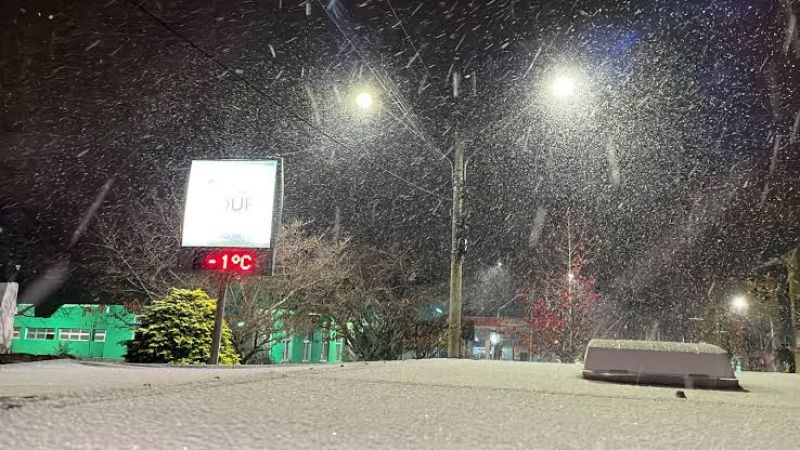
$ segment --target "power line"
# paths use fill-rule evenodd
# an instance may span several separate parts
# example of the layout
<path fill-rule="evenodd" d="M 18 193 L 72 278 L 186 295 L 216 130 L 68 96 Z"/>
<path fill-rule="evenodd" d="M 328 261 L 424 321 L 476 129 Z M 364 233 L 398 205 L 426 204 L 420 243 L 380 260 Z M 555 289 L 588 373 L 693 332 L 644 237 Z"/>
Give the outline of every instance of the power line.
<path fill-rule="evenodd" d="M 291 108 L 275 99 L 258 87 L 253 85 L 243 76 L 232 70 L 215 56 L 201 47 L 177 30 L 172 26 L 148 10 L 144 5 L 144 1 L 137 3 L 133 3 L 133 0 L 129 0 L 130 3 L 165 29 L 180 39 L 194 50 L 201 54 L 224 71 L 231 74 L 240 81 L 264 97 L 271 103 L 288 113 L 293 117 L 307 125 L 341 147 L 348 149 L 346 145 L 342 143 L 322 130 L 314 126 L 312 122 L 302 116 Z"/>
<path fill-rule="evenodd" d="M 195 51 L 212 62 L 226 73 L 232 74 L 233 77 L 266 99 L 271 103 L 306 125 L 343 149 L 356 153 L 352 148 L 340 141 L 323 130 L 317 127 L 309 120 L 305 118 L 293 109 L 275 99 L 262 89 L 250 82 L 247 78 L 232 70 L 214 55 L 201 47 L 189 38 L 162 19 L 154 14 L 144 6 L 144 0 L 136 3 L 132 0 L 128 0 L 128 3 L 147 16 L 166 30 L 177 37 Z M 374 165 L 377 169 L 401 181 L 407 185 L 420 191 L 441 199 L 446 199 L 446 198 L 414 183 L 395 173 L 374 163 Z M 310 136 L 307 130 L 302 131 Z"/>

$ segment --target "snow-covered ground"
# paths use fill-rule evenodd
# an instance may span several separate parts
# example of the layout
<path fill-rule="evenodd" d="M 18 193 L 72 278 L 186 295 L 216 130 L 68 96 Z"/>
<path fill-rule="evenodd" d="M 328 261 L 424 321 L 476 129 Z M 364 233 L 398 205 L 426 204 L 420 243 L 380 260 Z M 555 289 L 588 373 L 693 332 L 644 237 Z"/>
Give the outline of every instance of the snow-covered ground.
<path fill-rule="evenodd" d="M 0 367 L 0 420 L 4 425 L 0 448 L 524 448 L 797 448 L 800 443 L 800 375 L 747 373 L 739 374 L 745 392 L 686 390 L 686 399 L 676 397 L 677 389 L 608 384 L 583 380 L 577 365 L 483 361 L 427 360 L 349 364 L 330 366 L 279 366 L 237 369 L 148 367 L 107 364 L 89 365 L 73 361 L 53 361 Z"/>

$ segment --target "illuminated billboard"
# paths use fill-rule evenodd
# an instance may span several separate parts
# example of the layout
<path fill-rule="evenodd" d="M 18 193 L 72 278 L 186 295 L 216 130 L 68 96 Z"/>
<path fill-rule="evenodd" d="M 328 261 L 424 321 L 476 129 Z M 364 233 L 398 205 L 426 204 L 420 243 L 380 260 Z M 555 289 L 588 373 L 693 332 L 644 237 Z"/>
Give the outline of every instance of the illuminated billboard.
<path fill-rule="evenodd" d="M 195 160 L 191 165 L 185 203 L 179 259 L 179 267 L 184 270 L 195 271 L 209 271 L 239 275 L 270 275 L 273 269 L 275 240 L 280 223 L 283 191 L 283 169 L 281 159 L 260 160 Z"/>
<path fill-rule="evenodd" d="M 279 195 L 280 181 L 278 160 L 197 160 L 192 162 L 185 205 L 181 246 L 189 247 L 272 248 L 280 200 Z"/>

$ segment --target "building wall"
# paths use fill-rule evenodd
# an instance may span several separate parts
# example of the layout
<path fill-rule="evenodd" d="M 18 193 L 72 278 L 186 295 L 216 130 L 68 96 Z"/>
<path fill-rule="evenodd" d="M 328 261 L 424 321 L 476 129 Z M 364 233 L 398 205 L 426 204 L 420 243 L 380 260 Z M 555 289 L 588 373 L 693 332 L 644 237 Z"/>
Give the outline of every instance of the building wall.
<path fill-rule="evenodd" d="M 76 304 L 64 305 L 49 318 L 34 317 L 33 305 L 19 304 L 14 321 L 14 328 L 20 335 L 12 339 L 11 352 L 38 355 L 69 355 L 81 358 L 99 358 L 115 360 L 123 360 L 127 349 L 126 341 L 132 339 L 135 316 L 120 305 L 80 305 Z M 337 338 L 335 331 L 327 330 L 327 337 L 329 344 L 326 351 L 326 358 L 322 358 L 324 330 L 320 328 L 314 331 L 313 335 L 294 334 L 287 337 L 289 344 L 287 358 L 284 358 L 284 334 L 279 332 L 273 338 L 276 343 L 269 349 L 270 363 L 341 363 L 344 343 L 342 338 Z M 62 338 L 65 330 L 79 330 L 86 335 L 86 340 L 71 340 Z M 52 335 L 45 339 L 33 339 L 33 329 L 43 329 L 52 330 Z M 304 359 L 304 350 L 308 339 L 309 357 Z M 98 339 L 98 331 L 105 331 L 105 341 Z"/>
<path fill-rule="evenodd" d="M 287 336 L 282 333 L 277 333 L 273 337 L 274 343 L 270 350 L 270 362 L 275 364 L 286 363 L 337 363 L 342 361 L 342 356 L 344 343 L 342 338 L 337 338 L 335 331 L 328 330 L 327 335 L 328 345 L 325 354 L 325 358 L 321 358 L 323 352 L 325 332 L 321 329 L 316 329 L 312 335 L 298 334 Z M 305 349 L 308 342 L 309 353 L 308 358 L 305 358 Z M 288 351 L 285 351 L 288 344 Z"/>
<path fill-rule="evenodd" d="M 503 317 L 470 317 L 474 324 L 474 339 L 467 343 L 466 350 L 467 357 L 485 359 L 522 360 L 532 360 L 529 354 L 529 341 L 526 337 L 530 331 L 530 325 L 519 318 Z M 496 343 L 491 342 L 492 335 L 496 335 Z"/>
<path fill-rule="evenodd" d="M 39 355 L 68 355 L 84 358 L 100 358 L 118 360 L 123 359 L 127 349 L 125 342 L 133 337 L 133 324 L 136 317 L 120 305 L 84 305 L 72 304 L 61 306 L 50 318 L 34 317 L 33 305 L 19 303 L 14 321 L 15 337 L 12 341 L 11 352 Z M 53 330 L 52 335 L 39 333 L 39 339 L 35 339 L 35 329 Z M 68 330 L 76 331 L 69 334 Z"/>

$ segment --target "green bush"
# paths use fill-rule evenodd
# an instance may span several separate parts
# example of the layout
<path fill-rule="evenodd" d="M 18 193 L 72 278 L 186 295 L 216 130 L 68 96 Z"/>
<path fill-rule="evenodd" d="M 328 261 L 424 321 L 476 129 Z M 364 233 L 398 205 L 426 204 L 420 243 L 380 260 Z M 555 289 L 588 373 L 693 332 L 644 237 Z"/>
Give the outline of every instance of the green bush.
<path fill-rule="evenodd" d="M 141 326 L 137 329 L 133 340 L 129 342 L 126 359 L 131 362 L 190 364 L 207 362 L 210 354 L 216 304 L 203 290 L 171 289 L 164 299 L 158 300 L 143 308 L 139 320 Z M 223 329 L 219 360 L 221 364 L 229 365 L 238 364 L 239 358 L 231 342 L 231 331 L 227 324 L 223 324 Z"/>

